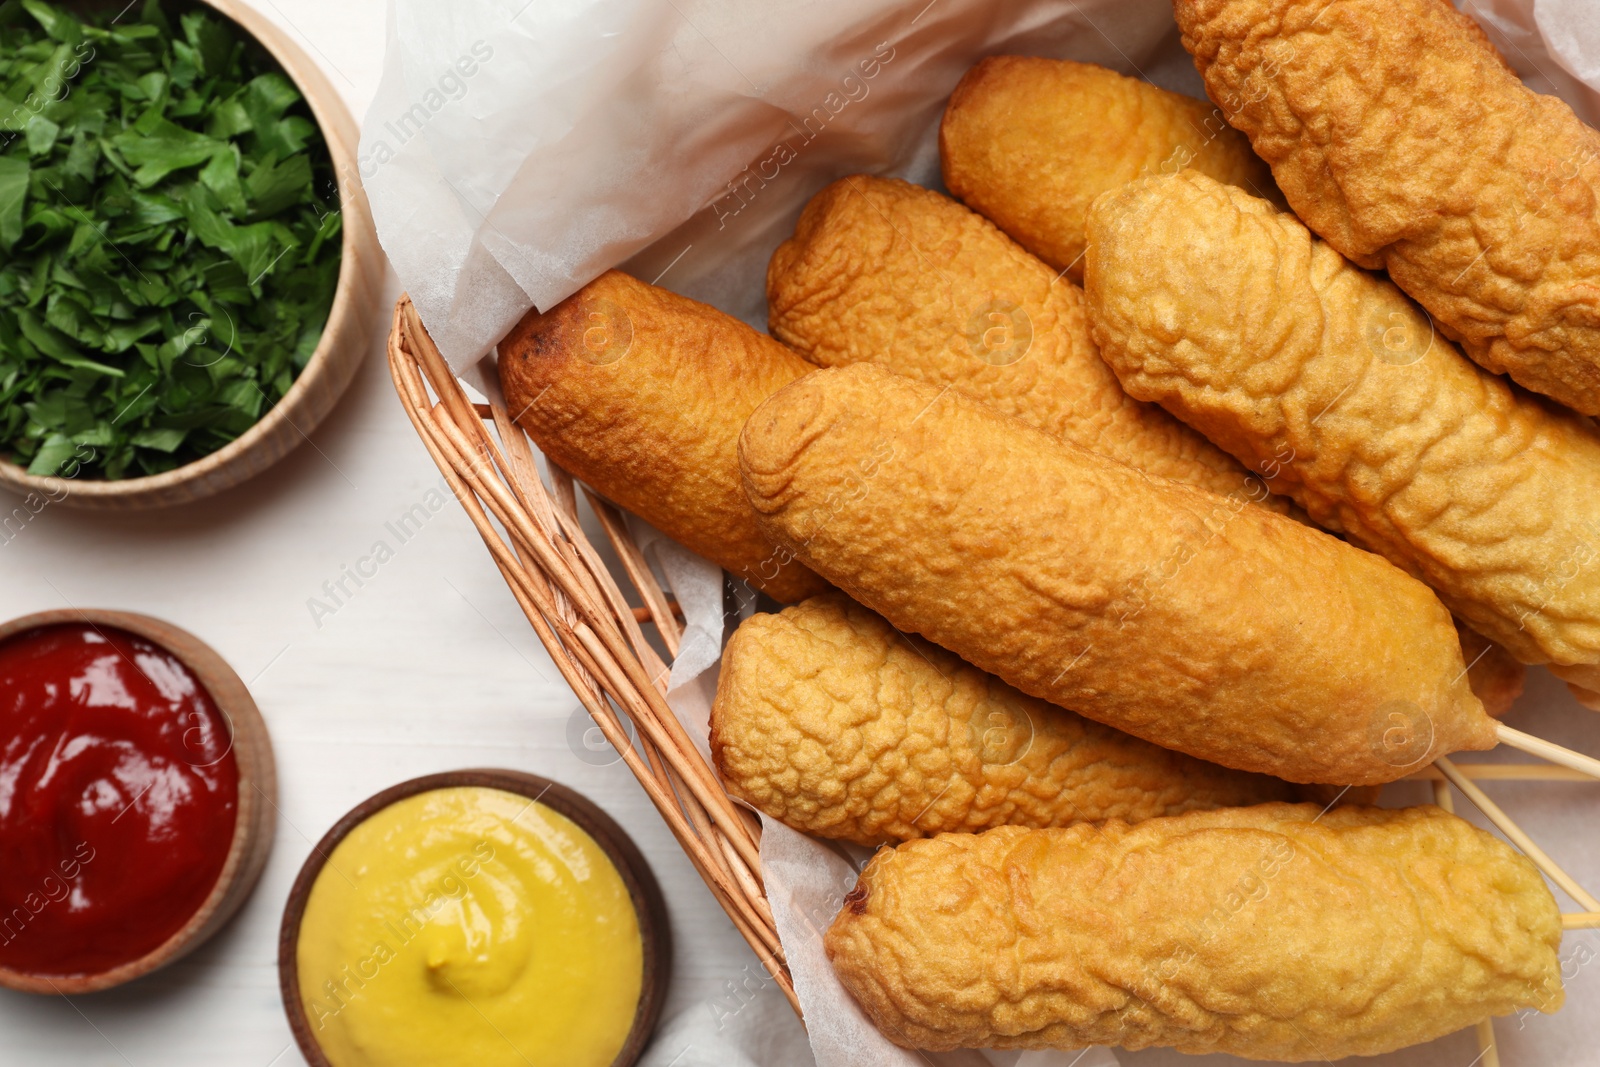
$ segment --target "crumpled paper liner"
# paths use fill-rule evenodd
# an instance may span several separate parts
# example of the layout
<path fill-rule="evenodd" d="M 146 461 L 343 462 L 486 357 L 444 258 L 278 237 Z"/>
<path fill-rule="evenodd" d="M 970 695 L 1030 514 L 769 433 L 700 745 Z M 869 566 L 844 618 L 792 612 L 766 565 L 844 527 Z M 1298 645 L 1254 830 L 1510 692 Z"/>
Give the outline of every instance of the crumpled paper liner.
<path fill-rule="evenodd" d="M 1197 97 L 1204 91 L 1178 41 L 1167 0 L 1028 0 L 1002 5 L 972 0 L 820 0 L 804 5 L 773 5 L 754 0 L 584 0 L 463 4 L 391 0 L 385 74 L 364 126 L 359 159 L 381 241 L 431 333 L 457 372 L 475 376 L 479 360 L 529 307 L 548 308 L 612 265 L 702 300 L 763 326 L 765 262 L 812 194 L 829 180 L 863 170 L 939 187 L 935 128 L 945 100 L 962 73 L 983 54 L 1018 52 L 1097 62 Z M 899 1050 L 873 1029 L 833 976 L 818 936 L 855 878 L 848 854 L 764 818 L 762 856 L 766 885 L 820 1067 L 936 1064 L 942 1067 L 1103 1067 L 1119 1062 L 1109 1051 L 932 1055 Z M 1561 95 L 1592 125 L 1600 121 L 1600 4 L 1593 0 L 1463 0 L 1532 88 Z M 686 612 L 688 628 L 670 680 L 668 700 L 704 752 L 715 665 L 728 624 L 718 569 L 641 525 L 639 531 Z M 1407 1065 L 1455 1064 L 1457 1048 L 1444 1041 L 1399 1055 Z M 1132 1054 L 1137 1062 L 1166 1062 L 1167 1053 Z"/>
<path fill-rule="evenodd" d="M 633 259 L 635 272 L 744 315 L 759 315 L 766 258 L 813 191 L 832 178 L 858 171 L 891 172 L 926 182 L 938 178 L 933 132 L 945 99 L 963 72 L 981 55 L 1011 50 L 1060 55 L 1138 69 L 1159 82 L 1199 92 L 1199 80 L 1178 45 L 1172 17 L 1161 0 L 1035 0 L 999 5 L 972 0 L 820 0 L 804 5 L 774 5 L 752 0 L 614 0 L 456 5 L 392 0 L 385 72 L 364 125 L 359 159 L 385 250 L 436 342 L 458 373 L 484 354 L 531 305 L 547 309 L 608 267 Z"/>

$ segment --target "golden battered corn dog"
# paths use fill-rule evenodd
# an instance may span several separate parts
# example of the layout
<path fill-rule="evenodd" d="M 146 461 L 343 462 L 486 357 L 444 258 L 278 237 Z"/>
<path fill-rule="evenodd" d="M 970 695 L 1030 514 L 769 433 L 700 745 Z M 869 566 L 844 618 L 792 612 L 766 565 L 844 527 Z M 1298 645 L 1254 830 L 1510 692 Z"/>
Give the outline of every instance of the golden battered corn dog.
<path fill-rule="evenodd" d="M 736 439 L 747 415 L 776 389 L 810 371 L 812 367 L 781 344 L 713 308 L 611 270 L 543 315 L 531 311 L 499 345 L 499 374 L 510 411 L 546 455 L 607 498 L 782 602 L 824 591 L 827 584 L 772 546 L 760 533 L 739 485 Z"/>
<path fill-rule="evenodd" d="M 1386 269 L 1391 279 L 1429 310 L 1439 327 L 1481 365 L 1592 416 L 1600 412 L 1600 136 L 1562 100 L 1527 89 L 1471 17 L 1438 0 L 1175 0 L 1177 20 L 1211 97 L 1267 160 L 1290 207 L 1334 248 L 1363 267 Z"/>
<path fill-rule="evenodd" d="M 1457 615 L 1526 663 L 1600 664 L 1600 533 L 1600 438 L 1587 422 L 1531 397 L 1465 359 L 1394 286 L 1351 265 L 1286 212 L 1199 174 L 1141 180 L 1101 198 L 1091 213 L 1088 291 L 1102 353 L 1132 395 L 1160 403 L 1264 476 L 1312 515 L 1429 583 Z"/>
<path fill-rule="evenodd" d="M 1192 810 L 1300 799 L 1286 781 L 1222 768 L 1158 747 L 1027 696 L 940 648 L 899 633 L 877 615 L 837 593 L 806 600 L 777 614 L 756 614 L 741 625 L 726 647 L 711 717 L 711 745 L 716 765 L 731 794 L 800 831 L 872 846 L 949 831 L 978 831 L 1001 825 L 1044 827 L 1115 818 L 1130 822 Z"/>
<path fill-rule="evenodd" d="M 771 333 L 815 364 L 830 367 L 866 362 L 936 385 L 952 385 L 1047 432 L 1152 473 L 1224 493 L 1239 492 L 1257 500 L 1268 499 L 1263 485 L 1202 437 L 1153 406 L 1127 397 L 1091 342 L 1082 291 L 1023 250 L 982 217 L 934 191 L 897 180 L 858 175 L 833 183 L 810 200 L 793 236 L 774 252 L 767 274 Z"/>
<path fill-rule="evenodd" d="M 1437 808 L 1319 810 L 1315 805 L 1269 805 L 1180 815 L 1137 824 L 1038 830 L 1004 827 L 979 835 L 949 834 L 880 851 L 867 867 L 824 939 L 838 976 L 886 1036 L 903 1046 L 927 1049 L 1168 1046 L 1192 1054 L 1222 1052 L 1251 1059 L 1322 1062 L 1401 1049 L 1525 1007 L 1554 1013 L 1564 1001 L 1558 952 L 1562 926 L 1555 900 L 1530 862 L 1487 833 Z"/>
<path fill-rule="evenodd" d="M 1081 283 L 1087 210 L 1096 196 L 1144 175 L 1170 173 L 1189 168 L 1268 197 L 1277 195 L 1269 169 L 1215 106 L 1091 64 L 1024 56 L 994 56 L 983 59 L 967 72 L 953 93 L 940 126 L 940 149 L 944 182 L 953 195 L 994 222 L 1021 245 L 1054 268 Z"/>
<path fill-rule="evenodd" d="M 740 438 L 740 460 L 747 493 L 766 532 L 818 572 L 905 632 L 916 632 L 1028 693 L 1148 740 L 1212 762 L 1296 781 L 1367 785 L 1394 780 L 1433 755 L 1495 746 L 1494 725 L 1471 692 L 1452 619 L 1427 588 L 1382 559 L 1266 509 L 1156 478 L 1045 435 L 949 388 L 942 391 L 865 365 L 816 372 L 777 392 L 752 415 Z"/>

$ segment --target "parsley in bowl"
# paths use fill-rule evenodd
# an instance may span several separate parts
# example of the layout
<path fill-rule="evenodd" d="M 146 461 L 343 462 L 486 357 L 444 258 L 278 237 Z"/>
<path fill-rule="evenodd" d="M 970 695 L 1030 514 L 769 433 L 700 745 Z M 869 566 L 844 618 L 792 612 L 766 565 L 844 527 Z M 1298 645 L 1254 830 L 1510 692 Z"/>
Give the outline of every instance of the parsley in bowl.
<path fill-rule="evenodd" d="M 235 23 L 197 4 L 171 10 L 155 0 L 85 18 L 41 0 L 0 1 L 0 456 L 35 476 L 117 480 L 159 475 L 217 452 L 245 433 L 287 393 L 318 347 L 340 279 L 343 214 L 327 143 L 297 87 L 270 54 Z"/>

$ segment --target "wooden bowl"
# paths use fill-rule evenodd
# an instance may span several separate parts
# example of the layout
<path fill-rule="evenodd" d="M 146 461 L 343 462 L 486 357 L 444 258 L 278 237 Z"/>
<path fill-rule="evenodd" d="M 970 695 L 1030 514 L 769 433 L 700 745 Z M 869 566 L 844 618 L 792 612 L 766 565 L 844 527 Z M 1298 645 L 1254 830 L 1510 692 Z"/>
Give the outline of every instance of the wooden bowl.
<path fill-rule="evenodd" d="M 84 623 L 124 630 L 170 651 L 194 673 L 213 699 L 230 728 L 233 754 L 238 768 L 238 793 L 235 830 L 227 857 L 215 885 L 201 906 L 176 933 L 145 955 L 104 972 L 82 976 L 37 976 L 0 967 L 0 986 L 31 993 L 72 995 L 105 989 L 139 978 L 184 956 L 217 932 L 240 907 L 259 879 L 274 839 L 277 793 L 275 764 L 267 729 L 245 684 L 218 654 L 192 634 L 157 618 L 135 613 L 98 609 L 64 609 L 28 615 L 0 625 L 0 642 L 28 630 L 58 624 Z"/>
<path fill-rule="evenodd" d="M 365 800 L 342 817 L 311 850 L 290 891 L 280 928 L 278 960 L 280 992 L 295 1040 L 309 1067 L 333 1067 L 315 1038 L 300 995 L 297 950 L 301 924 L 309 894 L 328 857 L 352 829 L 389 805 L 417 794 L 444 788 L 483 787 L 514 793 L 540 802 L 567 818 L 592 837 L 613 862 L 629 892 L 638 920 L 643 950 L 643 973 L 639 1003 L 627 1039 L 610 1067 L 632 1067 L 641 1056 L 659 1018 L 669 982 L 672 949 L 669 923 L 660 889 L 643 856 L 622 828 L 597 805 L 572 789 L 533 774 L 498 769 L 469 769 L 417 777 L 389 788 Z"/>
<path fill-rule="evenodd" d="M 33 493 L 67 506 L 95 509 L 138 509 L 175 505 L 208 497 L 264 471 L 304 441 L 328 413 L 351 382 L 369 346 L 380 305 L 385 266 L 357 164 L 358 125 L 333 84 L 299 44 L 243 0 L 204 0 L 205 4 L 233 21 L 268 51 L 298 87 L 324 137 L 340 191 L 342 218 L 342 260 L 333 302 L 318 347 L 287 393 L 246 432 L 216 452 L 162 474 L 111 481 L 32 476 L 17 464 L 0 460 L 0 486 L 26 496 Z"/>

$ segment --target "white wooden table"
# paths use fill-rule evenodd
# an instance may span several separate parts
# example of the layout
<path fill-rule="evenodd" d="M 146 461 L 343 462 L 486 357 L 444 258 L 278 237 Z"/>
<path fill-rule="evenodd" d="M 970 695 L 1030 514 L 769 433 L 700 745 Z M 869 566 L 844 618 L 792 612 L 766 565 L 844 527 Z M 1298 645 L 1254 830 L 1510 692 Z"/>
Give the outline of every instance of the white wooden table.
<path fill-rule="evenodd" d="M 174 967 L 121 990 L 70 1000 L 0 995 L 0 1067 L 282 1067 L 304 1063 L 291 1040 L 277 993 L 276 938 L 283 900 L 312 843 L 348 808 L 386 786 L 420 774 L 472 766 L 504 766 L 550 776 L 593 797 L 634 836 L 662 884 L 671 914 L 676 955 L 666 1015 L 690 1010 L 725 1019 L 753 997 L 777 997 L 752 954 L 730 926 L 624 764 L 584 746 L 588 719 L 550 664 L 460 508 L 436 490 L 440 477 L 400 409 L 387 377 L 380 337 L 373 337 L 368 361 L 341 405 L 305 446 L 264 476 L 200 505 L 139 515 L 94 514 L 52 505 L 0 549 L 0 618 L 77 604 L 142 611 L 175 622 L 213 645 L 250 685 L 272 731 L 281 787 L 277 842 L 262 882 L 239 916 L 213 941 Z M 1559 1016 L 1498 1023 L 1506 1067 L 1600 1065 L 1600 931 L 1573 931 L 1562 942 L 1569 1004 Z M 377 85 L 384 49 L 384 0 L 248 0 L 310 45 L 360 117 Z M 1600 787 L 1505 784 L 1489 788 L 1580 881 L 1600 889 L 1600 837 L 1593 832 Z M 1600 753 L 1600 717 L 1579 710 L 1550 675 L 1535 670 L 1514 724 L 1572 747 Z M 1478 1050 L 1470 1032 L 1428 1047 L 1361 1062 L 1376 1067 L 1470 1067 Z M 1129 1067 L 1243 1064 L 1229 1057 L 1191 1058 L 1153 1050 L 1119 1057 Z M 336 601 L 327 590 L 381 542 L 394 554 L 358 587 L 347 577 Z M 1385 803 L 1425 802 L 1424 786 L 1392 787 Z M 1482 823 L 1458 797 L 1458 810 Z M 398 295 L 391 278 L 385 306 Z"/>

